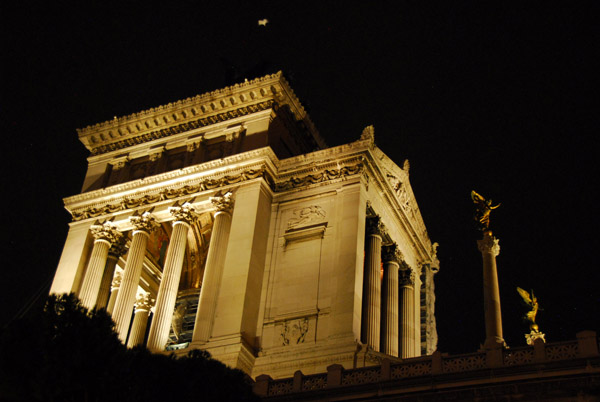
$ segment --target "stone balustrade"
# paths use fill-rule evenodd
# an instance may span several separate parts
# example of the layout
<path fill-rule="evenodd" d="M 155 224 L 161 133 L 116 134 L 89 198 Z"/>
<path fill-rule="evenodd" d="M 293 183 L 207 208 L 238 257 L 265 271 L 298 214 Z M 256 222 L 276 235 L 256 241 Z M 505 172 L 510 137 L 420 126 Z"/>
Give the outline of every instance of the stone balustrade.
<path fill-rule="evenodd" d="M 261 397 L 275 397 L 284 395 L 336 388 L 341 388 L 364 384 L 373 384 L 394 381 L 407 381 L 416 380 L 420 377 L 429 377 L 437 375 L 471 372 L 483 370 L 548 363 L 577 359 L 596 358 L 600 357 L 598 339 L 595 331 L 582 331 L 577 334 L 577 341 L 546 343 L 538 339 L 533 346 L 529 346 L 504 349 L 488 349 L 473 353 L 449 356 L 436 351 L 432 355 L 408 359 L 401 362 L 393 362 L 387 359 L 383 359 L 380 366 L 375 366 L 346 370 L 339 364 L 330 365 L 325 373 L 304 376 L 301 371 L 297 371 L 292 378 L 278 379 L 274 380 L 268 375 L 257 376 L 254 386 L 254 392 Z"/>

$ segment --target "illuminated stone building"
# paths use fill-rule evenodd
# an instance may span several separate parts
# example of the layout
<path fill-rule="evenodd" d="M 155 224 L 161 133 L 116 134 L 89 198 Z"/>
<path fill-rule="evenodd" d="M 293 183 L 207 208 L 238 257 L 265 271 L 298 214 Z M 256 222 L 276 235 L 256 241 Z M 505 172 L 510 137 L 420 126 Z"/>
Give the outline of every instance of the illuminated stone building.
<path fill-rule="evenodd" d="M 374 144 L 374 127 L 367 127 L 348 144 L 328 148 L 280 72 L 247 82 L 81 129 L 78 137 L 90 152 L 82 193 L 63 200 L 73 219 L 51 289 L 51 293 L 75 292 L 87 307 L 105 307 L 112 314 L 120 338 L 130 346 L 145 343 L 151 351 L 185 353 L 192 348 L 208 350 L 212 356 L 255 377 L 263 373 L 275 378 L 290 377 L 299 369 L 305 374 L 323 372 L 336 363 L 347 369 L 378 365 L 386 358 L 393 360 L 431 354 L 437 347 L 434 310 L 434 275 L 440 267 L 410 186 L 408 161 L 401 168 Z"/>

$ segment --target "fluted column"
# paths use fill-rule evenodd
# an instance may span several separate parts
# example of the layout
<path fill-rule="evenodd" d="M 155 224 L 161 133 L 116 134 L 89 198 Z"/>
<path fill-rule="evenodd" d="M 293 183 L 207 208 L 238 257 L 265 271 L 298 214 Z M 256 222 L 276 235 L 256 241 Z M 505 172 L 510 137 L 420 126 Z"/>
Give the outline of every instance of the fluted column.
<path fill-rule="evenodd" d="M 140 216 L 132 216 L 130 219 L 134 226 L 132 240 L 123 274 L 122 282 L 115 303 L 114 310 L 112 316 L 116 325 L 115 329 L 122 342 L 126 340 L 134 304 L 136 296 L 146 251 L 147 242 L 150 234 L 158 225 L 153 217 L 148 212 Z"/>
<path fill-rule="evenodd" d="M 145 336 L 148 319 L 152 306 L 153 300 L 151 300 L 149 293 L 145 292 L 137 294 L 136 298 L 134 318 L 128 340 L 127 345 L 130 348 L 142 344 Z"/>
<path fill-rule="evenodd" d="M 119 241 L 122 235 L 112 224 L 107 222 L 101 225 L 92 225 L 91 231 L 95 239 L 91 255 L 88 264 L 86 272 L 79 295 L 82 305 L 90 309 L 95 307 L 100 287 L 107 262 L 109 249 L 111 245 Z"/>
<path fill-rule="evenodd" d="M 190 225 L 197 216 L 195 211 L 192 206 L 186 203 L 182 206 L 178 206 L 169 208 L 170 213 L 175 217 L 172 234 L 167 252 L 164 266 L 162 279 L 159 288 L 156 301 L 155 312 L 151 325 L 147 345 L 148 349 L 155 352 L 164 350 L 167 342 L 172 321 L 174 308 L 176 301 L 187 241 L 187 236 Z"/>
<path fill-rule="evenodd" d="M 108 252 L 108 256 L 106 266 L 103 275 L 96 303 L 96 308 L 107 308 L 107 303 L 109 299 L 109 295 L 111 292 L 111 288 L 116 266 L 120 257 L 125 254 L 126 250 L 125 241 L 125 237 L 122 237 L 120 241 L 112 245 Z"/>
<path fill-rule="evenodd" d="M 401 256 L 396 244 L 388 246 L 384 246 L 382 254 L 384 272 L 382 288 L 381 331 L 381 351 L 389 355 L 398 356 L 398 333 L 399 329 L 398 316 L 399 301 L 398 296 L 398 277 L 399 263 Z"/>
<path fill-rule="evenodd" d="M 402 358 L 408 358 L 416 356 L 415 349 L 415 323 L 414 294 L 414 284 L 415 278 L 414 271 L 407 266 L 406 269 L 399 270 L 399 281 L 401 310 L 400 339 L 400 354 Z"/>
<path fill-rule="evenodd" d="M 363 322 L 362 329 L 365 342 L 375 351 L 379 351 L 380 347 L 380 325 L 381 283 L 381 248 L 383 227 L 378 217 L 367 218 L 366 254 L 365 259 L 363 304 L 364 302 L 363 315 Z"/>
<path fill-rule="evenodd" d="M 211 197 L 210 200 L 216 208 L 215 219 L 213 226 L 211 237 L 200 294 L 193 335 L 193 342 L 199 342 L 204 343 L 208 341 L 212 332 L 214 314 L 222 276 L 231 224 L 231 211 L 233 204 L 232 193 L 228 192 L 222 196 Z"/>
<path fill-rule="evenodd" d="M 486 336 L 484 347 L 490 348 L 504 345 L 499 289 L 496 261 L 496 257 L 500 252 L 499 240 L 492 236 L 491 231 L 484 232 L 483 239 L 478 241 L 478 250 L 482 253 L 483 265 L 484 308 L 485 312 Z"/>
<path fill-rule="evenodd" d="M 108 304 L 106 308 L 107 312 L 112 315 L 120 286 L 122 279 L 122 270 L 118 269 L 115 273 L 113 279 L 111 283 L 111 290 L 109 299 Z"/>

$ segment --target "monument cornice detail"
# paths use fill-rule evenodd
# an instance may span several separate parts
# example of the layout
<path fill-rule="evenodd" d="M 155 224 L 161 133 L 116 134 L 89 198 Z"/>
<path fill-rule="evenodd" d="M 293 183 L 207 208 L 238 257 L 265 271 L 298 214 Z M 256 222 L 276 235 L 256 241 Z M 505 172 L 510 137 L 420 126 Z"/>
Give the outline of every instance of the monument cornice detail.
<path fill-rule="evenodd" d="M 132 146 L 183 133 L 192 130 L 210 126 L 214 124 L 266 110 L 272 108 L 277 108 L 278 104 L 272 100 L 268 100 L 263 102 L 246 106 L 225 112 L 211 115 L 176 125 L 134 136 L 130 136 L 126 139 L 91 148 L 91 155 L 94 156 L 126 148 Z"/>
<path fill-rule="evenodd" d="M 288 105 L 296 120 L 302 120 L 314 137 L 320 147 L 325 148 L 326 144 L 320 136 L 302 105 L 280 71 L 274 74 L 236 84 L 231 86 L 139 112 L 93 125 L 77 130 L 80 139 L 93 155 L 102 154 L 115 143 L 122 141 L 141 141 L 145 138 L 132 139 L 145 136 L 161 138 L 172 135 L 169 131 L 176 127 L 188 125 L 199 125 L 198 120 L 207 119 L 212 124 L 219 121 L 226 121 L 234 115 L 245 115 L 255 112 L 245 108 L 255 108 L 260 104 L 269 103 L 281 106 Z M 134 145 L 141 142 L 133 142 L 124 146 Z"/>
<path fill-rule="evenodd" d="M 158 189 L 158 191 L 135 198 L 131 198 L 123 197 L 101 206 L 90 206 L 71 211 L 72 216 L 74 221 L 86 219 L 153 204 L 164 201 L 215 189 L 234 184 L 238 184 L 250 180 L 260 178 L 264 178 L 269 184 L 273 182 L 271 174 L 267 172 L 266 166 L 264 164 L 259 167 L 253 168 L 249 168 L 236 175 L 224 175 L 218 178 L 206 178 L 199 181 L 194 184 L 188 184 L 175 188 Z"/>

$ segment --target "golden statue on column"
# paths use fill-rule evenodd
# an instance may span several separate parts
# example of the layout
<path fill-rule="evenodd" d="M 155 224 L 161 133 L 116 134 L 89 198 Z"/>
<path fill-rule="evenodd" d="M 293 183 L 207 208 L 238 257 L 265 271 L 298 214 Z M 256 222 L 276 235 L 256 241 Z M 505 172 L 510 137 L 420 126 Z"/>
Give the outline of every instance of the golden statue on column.
<path fill-rule="evenodd" d="M 517 287 L 517 291 L 520 295 L 525 303 L 532 309 L 526 313 L 523 319 L 530 322 L 530 333 L 525 335 L 528 345 L 533 345 L 534 341 L 538 338 L 545 342 L 545 335 L 539 331 L 539 327 L 535 321 L 539 309 L 539 305 L 537 299 L 534 295 L 533 289 L 530 293 L 519 287 Z"/>
<path fill-rule="evenodd" d="M 482 196 L 473 190 L 471 193 L 471 197 L 476 207 L 474 218 L 478 223 L 479 229 L 484 232 L 489 232 L 490 216 L 491 211 L 498 208 L 502 204 L 498 204 L 492 207 L 492 200 L 487 200 Z"/>

